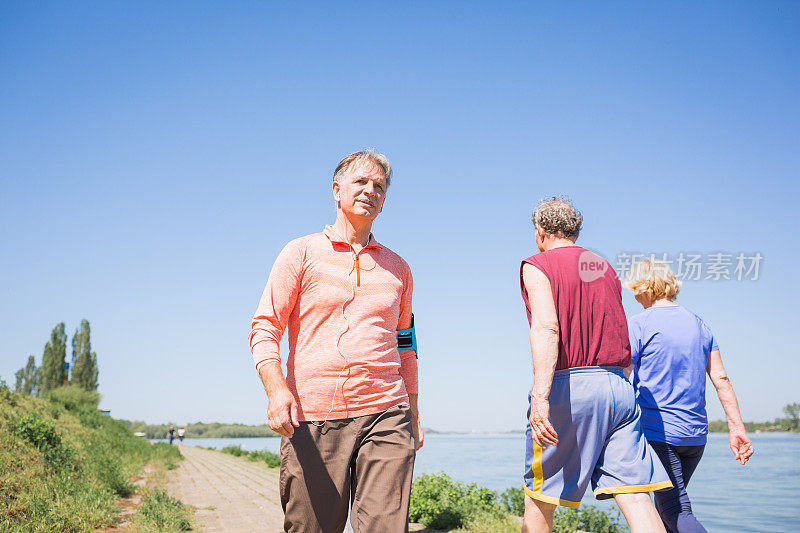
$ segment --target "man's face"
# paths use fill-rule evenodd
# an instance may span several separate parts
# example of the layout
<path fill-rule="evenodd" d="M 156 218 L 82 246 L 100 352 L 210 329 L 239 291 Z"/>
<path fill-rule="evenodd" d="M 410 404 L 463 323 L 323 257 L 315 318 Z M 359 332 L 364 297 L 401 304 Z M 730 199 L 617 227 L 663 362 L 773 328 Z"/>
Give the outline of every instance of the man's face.
<path fill-rule="evenodd" d="M 386 195 L 387 184 L 381 168 L 370 160 L 352 164 L 340 182 L 333 181 L 333 192 L 334 198 L 340 208 L 349 216 L 361 217 L 373 221 L 381 211 Z"/>

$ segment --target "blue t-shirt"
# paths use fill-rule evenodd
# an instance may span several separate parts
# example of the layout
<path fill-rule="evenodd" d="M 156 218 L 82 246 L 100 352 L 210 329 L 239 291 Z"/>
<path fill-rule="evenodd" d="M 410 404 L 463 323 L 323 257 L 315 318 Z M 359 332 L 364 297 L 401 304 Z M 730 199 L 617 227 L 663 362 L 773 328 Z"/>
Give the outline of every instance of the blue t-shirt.
<path fill-rule="evenodd" d="M 702 445 L 706 443 L 708 428 L 705 397 L 706 371 L 710 352 L 719 348 L 710 329 L 698 316 L 680 305 L 660 307 L 652 307 L 629 319 L 629 328 L 632 362 L 635 366 L 633 385 L 636 392 L 636 399 L 642 411 L 642 425 L 646 439 L 680 446 Z"/>

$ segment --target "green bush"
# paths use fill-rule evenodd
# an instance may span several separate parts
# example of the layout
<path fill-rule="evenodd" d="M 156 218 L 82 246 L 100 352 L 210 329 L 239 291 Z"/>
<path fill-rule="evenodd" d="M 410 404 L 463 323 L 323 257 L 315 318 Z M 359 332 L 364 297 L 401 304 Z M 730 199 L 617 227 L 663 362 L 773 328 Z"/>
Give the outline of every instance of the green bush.
<path fill-rule="evenodd" d="M 234 446 L 233 445 L 224 447 L 219 451 L 225 453 L 239 457 L 243 455 L 249 455 L 247 451 L 242 449 L 240 445 Z"/>
<path fill-rule="evenodd" d="M 484 520 L 488 517 L 502 517 L 507 515 L 496 500 L 497 496 L 494 491 L 472 484 L 467 485 L 453 481 L 444 473 L 429 475 L 419 475 L 412 484 L 409 519 L 428 527 L 438 529 L 451 529 L 468 526 L 480 517 Z"/>
<path fill-rule="evenodd" d="M 627 529 L 620 523 L 620 517 L 619 512 L 603 511 L 592 505 L 588 505 L 577 509 L 571 509 L 559 507 L 554 516 L 554 520 L 553 533 L 572 533 L 576 531 L 585 531 L 593 533 L 621 533 Z"/>
<path fill-rule="evenodd" d="M 60 387 L 49 391 L 46 396 L 46 399 L 55 404 L 63 406 L 67 410 L 75 412 L 87 410 L 97 411 L 99 403 L 100 395 L 95 391 L 88 391 L 76 386 L 71 386 L 67 387 Z"/>
<path fill-rule="evenodd" d="M 411 492 L 410 521 L 418 522 L 429 528 L 446 530 L 464 528 L 472 533 L 503 533 L 518 532 L 520 528 L 519 519 L 512 516 L 524 516 L 525 495 L 522 488 L 509 488 L 498 497 L 494 491 L 472 484 L 455 483 L 444 473 L 430 475 L 421 475 L 414 479 Z M 620 522 L 619 512 L 604 511 L 590 505 L 577 509 L 557 508 L 554 517 L 553 533 L 573 533 L 577 531 L 596 533 L 621 533 L 626 530 Z"/>
<path fill-rule="evenodd" d="M 513 515 L 520 516 L 524 516 L 525 504 L 525 494 L 523 488 L 507 488 L 500 496 L 500 502 L 507 511 Z"/>
<path fill-rule="evenodd" d="M 248 459 L 252 461 L 262 461 L 267 464 L 267 466 L 271 468 L 275 468 L 280 466 L 281 460 L 279 455 L 266 450 L 260 451 L 253 451 L 248 454 Z"/>
<path fill-rule="evenodd" d="M 57 470 L 69 469 L 74 466 L 73 460 L 74 452 L 68 446 L 64 444 L 57 430 L 53 421 L 46 420 L 36 411 L 14 415 L 8 418 L 9 429 L 11 433 L 26 441 L 38 450 L 49 465 Z"/>
<path fill-rule="evenodd" d="M 193 528 L 188 513 L 180 501 L 169 496 L 163 488 L 157 488 L 148 492 L 142 500 L 142 504 L 134 520 L 135 529 L 142 532 L 163 532 L 188 531 Z"/>

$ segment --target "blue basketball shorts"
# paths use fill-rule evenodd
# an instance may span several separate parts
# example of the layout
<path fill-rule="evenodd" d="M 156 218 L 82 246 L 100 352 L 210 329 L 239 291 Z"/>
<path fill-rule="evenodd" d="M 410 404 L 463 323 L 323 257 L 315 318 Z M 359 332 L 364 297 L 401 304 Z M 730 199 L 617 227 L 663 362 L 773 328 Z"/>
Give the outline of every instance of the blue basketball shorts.
<path fill-rule="evenodd" d="M 581 367 L 556 371 L 549 396 L 550 421 L 558 436 L 558 445 L 543 448 L 533 441 L 530 424 L 526 425 L 525 494 L 536 500 L 577 509 L 590 481 L 596 499 L 606 499 L 620 493 L 649 492 L 671 488 L 672 484 L 661 462 L 644 437 L 640 421 L 640 412 L 635 400 L 633 388 L 620 367 Z M 530 393 L 528 415 L 530 419 Z"/>

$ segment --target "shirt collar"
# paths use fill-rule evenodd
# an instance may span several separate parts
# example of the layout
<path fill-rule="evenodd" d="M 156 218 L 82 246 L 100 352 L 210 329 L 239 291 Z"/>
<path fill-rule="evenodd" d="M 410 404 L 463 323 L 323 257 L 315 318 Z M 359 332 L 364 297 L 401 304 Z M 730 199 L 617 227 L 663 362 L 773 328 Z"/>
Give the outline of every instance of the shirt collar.
<path fill-rule="evenodd" d="M 350 247 L 350 243 L 342 238 L 336 233 L 331 225 L 326 225 L 323 230 L 324 235 L 329 238 L 332 243 L 337 243 L 344 244 Z M 364 248 L 375 248 L 382 249 L 383 247 L 379 242 L 375 240 L 374 236 L 371 232 L 368 243 Z"/>

